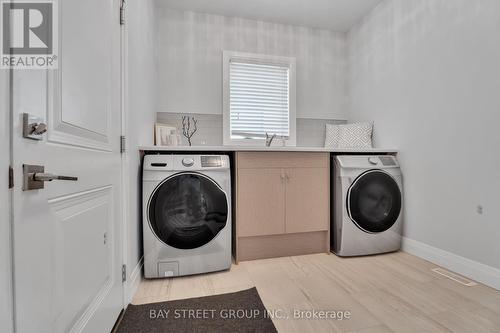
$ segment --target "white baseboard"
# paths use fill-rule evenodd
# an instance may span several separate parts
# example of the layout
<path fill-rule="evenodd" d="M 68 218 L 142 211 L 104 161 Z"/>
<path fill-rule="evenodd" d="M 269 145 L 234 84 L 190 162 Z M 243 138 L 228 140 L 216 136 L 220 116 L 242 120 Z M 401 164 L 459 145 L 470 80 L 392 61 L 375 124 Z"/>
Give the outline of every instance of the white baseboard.
<path fill-rule="evenodd" d="M 142 275 L 143 257 L 141 257 L 139 261 L 135 267 L 134 268 L 130 275 L 130 278 L 127 285 L 127 303 L 131 303 L 136 292 L 142 279 Z"/>
<path fill-rule="evenodd" d="M 403 237 L 402 250 L 406 252 L 424 259 L 443 267 L 449 270 L 489 286 L 498 290 L 500 290 L 500 269 L 489 266 L 446 251 L 409 238 Z"/>

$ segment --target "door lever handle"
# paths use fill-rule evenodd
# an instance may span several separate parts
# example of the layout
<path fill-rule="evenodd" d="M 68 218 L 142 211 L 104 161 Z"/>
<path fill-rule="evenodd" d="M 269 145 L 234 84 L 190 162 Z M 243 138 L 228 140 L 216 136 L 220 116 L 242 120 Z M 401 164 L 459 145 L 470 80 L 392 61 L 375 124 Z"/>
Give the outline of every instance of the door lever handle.
<path fill-rule="evenodd" d="M 50 174 L 51 173 L 43 173 L 37 172 L 39 173 L 32 173 L 32 179 L 35 181 L 44 181 L 63 180 L 72 181 L 76 181 L 79 179 L 76 177 L 66 176 Z"/>
<path fill-rule="evenodd" d="M 31 127 L 32 129 L 30 134 L 39 135 L 41 135 L 47 132 L 47 125 L 43 123 L 37 123 L 39 124 L 34 123 L 36 124 L 31 124 Z"/>
<path fill-rule="evenodd" d="M 40 189 L 44 189 L 44 182 L 49 182 L 54 180 L 77 181 L 79 177 L 66 176 L 60 175 L 56 175 L 44 172 L 44 166 L 36 165 L 28 165 L 24 164 L 23 167 L 23 189 L 24 191 Z"/>

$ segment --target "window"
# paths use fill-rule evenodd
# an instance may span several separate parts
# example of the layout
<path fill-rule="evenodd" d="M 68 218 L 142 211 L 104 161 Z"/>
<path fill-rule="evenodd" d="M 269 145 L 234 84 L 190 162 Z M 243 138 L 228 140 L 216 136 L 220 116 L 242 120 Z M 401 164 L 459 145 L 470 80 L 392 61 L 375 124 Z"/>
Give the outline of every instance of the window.
<path fill-rule="evenodd" d="M 276 134 L 278 139 L 284 139 L 287 145 L 295 146 L 296 142 L 295 133 L 296 129 L 295 108 L 295 59 L 291 58 L 229 52 L 224 51 L 223 67 L 224 85 L 223 93 L 224 105 L 224 144 L 261 144 L 265 139 L 267 133 L 271 135 Z M 276 144 L 281 140 L 275 140 Z"/>

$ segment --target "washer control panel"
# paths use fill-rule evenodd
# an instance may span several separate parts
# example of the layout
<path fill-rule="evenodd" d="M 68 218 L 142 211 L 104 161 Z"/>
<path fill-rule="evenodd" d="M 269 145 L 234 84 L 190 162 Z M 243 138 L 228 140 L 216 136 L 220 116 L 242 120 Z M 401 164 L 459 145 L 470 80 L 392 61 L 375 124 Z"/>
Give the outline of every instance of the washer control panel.
<path fill-rule="evenodd" d="M 172 164 L 170 169 L 176 171 L 197 171 L 222 170 L 229 169 L 230 165 L 229 156 L 225 155 L 210 155 L 206 154 L 200 155 L 182 155 L 160 155 L 163 156 L 168 156 L 173 159 Z M 155 163 L 166 162 L 158 159 L 154 161 Z M 146 155 L 146 157 L 152 156 L 154 155 Z"/>
<path fill-rule="evenodd" d="M 182 163 L 185 167 L 189 167 L 193 166 L 195 161 L 194 160 L 193 158 L 187 157 L 182 159 Z"/>
<path fill-rule="evenodd" d="M 220 156 L 201 156 L 201 166 L 204 167 L 221 167 L 223 164 L 222 157 Z"/>

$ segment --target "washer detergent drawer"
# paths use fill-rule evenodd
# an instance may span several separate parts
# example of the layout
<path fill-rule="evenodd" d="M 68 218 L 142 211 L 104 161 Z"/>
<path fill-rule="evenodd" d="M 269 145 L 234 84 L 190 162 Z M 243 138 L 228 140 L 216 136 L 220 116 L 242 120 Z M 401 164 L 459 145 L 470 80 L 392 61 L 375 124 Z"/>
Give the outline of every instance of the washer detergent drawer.
<path fill-rule="evenodd" d="M 178 276 L 179 274 L 179 264 L 176 260 L 172 262 L 159 262 L 158 265 L 158 276 L 161 277 L 169 277 Z"/>

